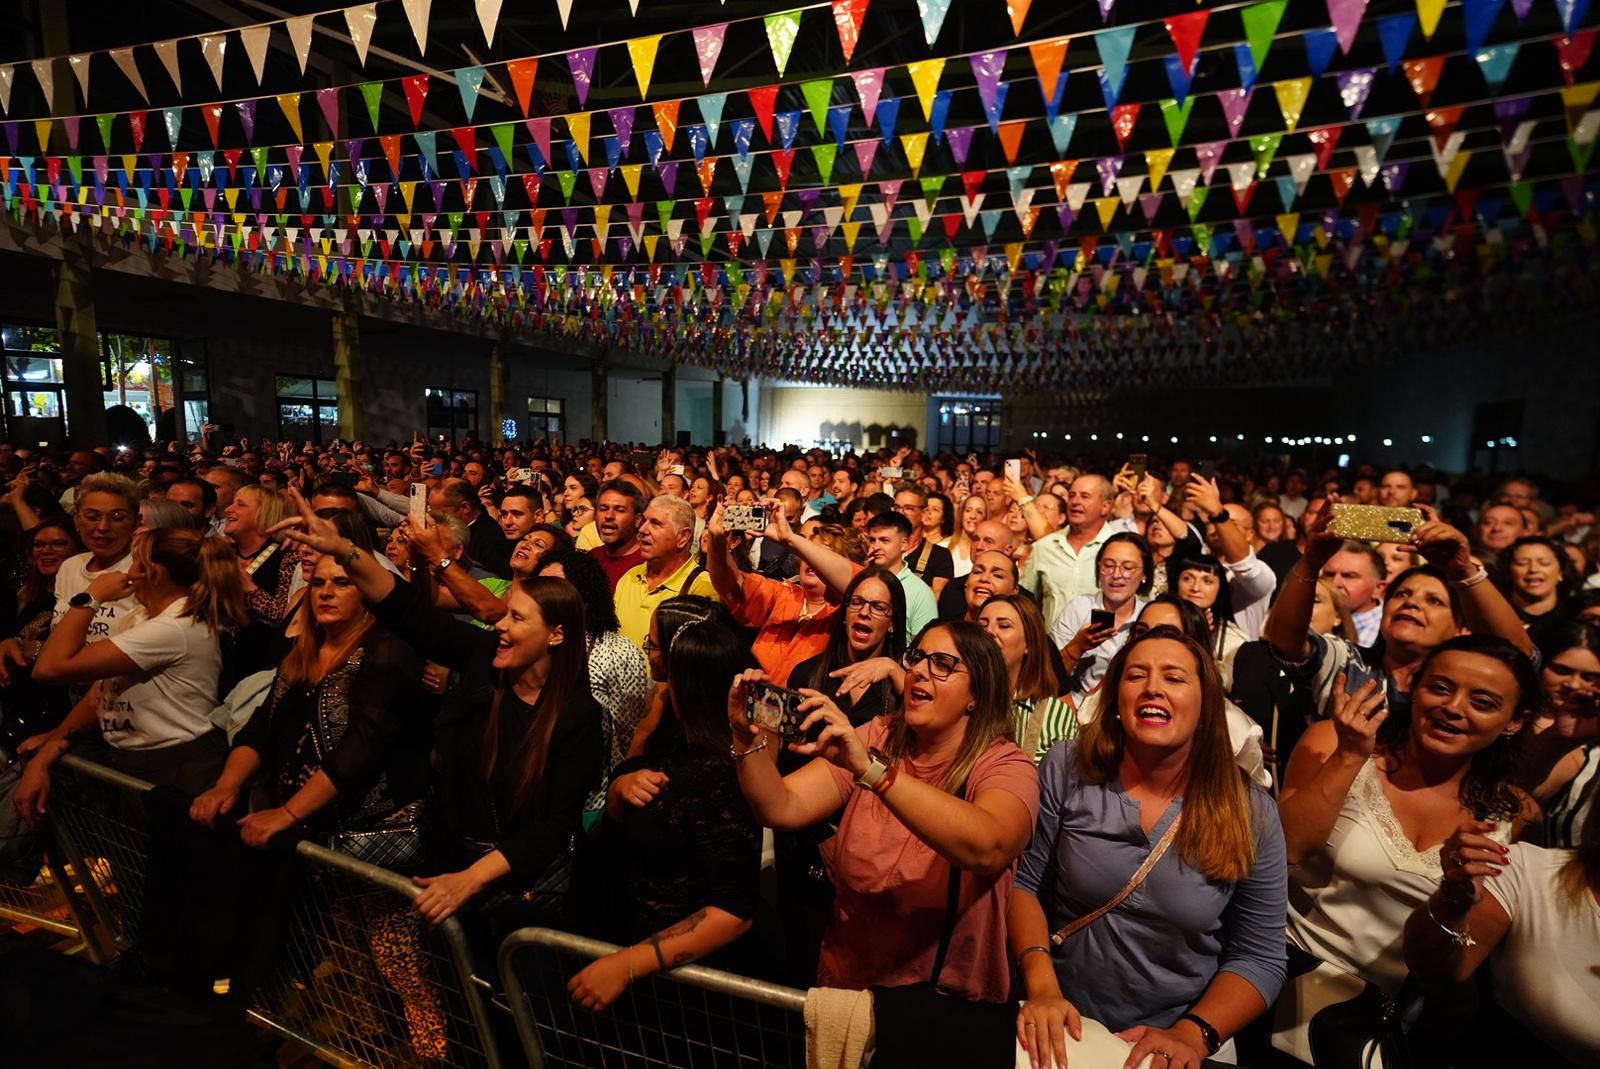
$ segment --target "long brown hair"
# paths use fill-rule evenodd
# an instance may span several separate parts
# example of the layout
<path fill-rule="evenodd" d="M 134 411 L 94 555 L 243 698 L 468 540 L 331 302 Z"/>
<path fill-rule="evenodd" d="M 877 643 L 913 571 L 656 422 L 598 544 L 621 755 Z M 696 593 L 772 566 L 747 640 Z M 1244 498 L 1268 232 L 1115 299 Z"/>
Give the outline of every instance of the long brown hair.
<path fill-rule="evenodd" d="M 562 629 L 562 642 L 548 649 L 552 664 L 535 707 L 535 720 L 511 757 L 514 767 L 522 769 L 512 793 L 511 815 L 522 811 L 543 792 L 543 777 L 555 726 L 569 702 L 576 696 L 588 692 L 589 683 L 584 607 L 576 588 L 564 580 L 549 576 L 516 580 L 516 588 L 536 603 L 547 630 Z M 498 760 L 499 727 L 503 700 L 514 682 L 510 672 L 502 672 L 491 704 L 482 739 L 483 773 L 487 780 L 492 777 Z"/>
<path fill-rule="evenodd" d="M 322 680 L 318 669 L 321 651 L 328 643 L 327 631 L 319 622 L 315 613 L 312 584 L 308 584 L 296 611 L 299 618 L 299 626 L 292 648 L 280 665 L 279 674 L 285 682 L 314 685 Z M 337 655 L 330 663 L 337 665 L 345 662 L 355 650 L 363 644 L 375 623 L 375 619 L 363 603 L 361 619 L 332 651 Z M 344 568 L 333 562 L 340 576 L 349 576 Z M 316 564 L 318 569 L 324 561 L 332 561 L 332 557 L 321 557 Z"/>
<path fill-rule="evenodd" d="M 1010 739 L 1010 701 L 1008 673 L 996 642 L 979 625 L 966 621 L 937 621 L 924 627 L 913 646 L 918 648 L 928 635 L 940 628 L 948 632 L 969 675 L 973 706 L 968 716 L 964 740 L 953 764 L 939 788 L 952 794 L 965 783 L 980 757 L 995 743 Z M 885 753 L 896 763 L 909 754 L 912 732 L 901 708 L 895 717 L 885 739 Z M 911 687 L 908 679 L 905 691 L 908 695 Z"/>
<path fill-rule="evenodd" d="M 180 616 L 198 619 L 214 631 L 239 631 L 251 622 L 236 549 L 223 538 L 204 536 L 194 530 L 181 528 L 150 529 L 134 541 L 134 555 L 145 566 L 158 565 L 165 569 L 171 582 L 185 589 L 186 605 Z"/>
<path fill-rule="evenodd" d="M 1031 597 L 1024 594 L 993 595 L 984 602 L 983 609 L 993 605 L 1009 605 L 1016 612 L 1022 624 L 1027 650 L 1020 668 L 1014 699 L 1030 701 L 1059 696 L 1062 690 L 1048 652 L 1050 639 L 1041 611 Z"/>
<path fill-rule="evenodd" d="M 62 562 L 82 551 L 82 545 L 75 528 L 69 518 L 46 519 L 24 534 L 26 564 L 27 570 L 15 596 L 18 610 L 29 604 L 45 590 L 46 579 L 34 563 L 33 554 L 34 543 L 41 533 L 50 530 L 58 530 L 65 533 L 71 545 L 69 551 L 62 557 Z"/>
<path fill-rule="evenodd" d="M 1126 738 L 1120 715 L 1119 689 L 1129 656 L 1140 644 L 1153 640 L 1173 641 L 1183 646 L 1197 665 L 1201 687 L 1201 709 L 1185 769 L 1186 783 L 1182 788 L 1184 817 L 1174 844 L 1182 858 L 1192 867 L 1219 882 L 1238 883 L 1248 875 L 1255 859 L 1255 840 L 1251 805 L 1244 776 L 1235 761 L 1228 733 L 1224 690 L 1217 666 L 1209 651 L 1193 638 L 1173 627 L 1161 625 L 1131 639 L 1110 662 L 1102 687 L 1097 716 L 1084 727 L 1077 748 L 1078 766 L 1087 780 L 1100 785 L 1118 776 Z"/>

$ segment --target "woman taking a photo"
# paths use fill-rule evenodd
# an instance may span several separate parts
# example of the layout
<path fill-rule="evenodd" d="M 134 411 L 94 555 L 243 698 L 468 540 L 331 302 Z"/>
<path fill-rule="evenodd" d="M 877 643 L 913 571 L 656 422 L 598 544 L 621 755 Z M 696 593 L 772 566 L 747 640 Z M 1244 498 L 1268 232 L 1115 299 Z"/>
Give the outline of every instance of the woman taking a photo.
<path fill-rule="evenodd" d="M 317 517 L 298 494 L 290 494 L 301 515 L 286 524 L 282 536 L 333 557 L 345 570 L 381 624 L 413 646 L 421 657 L 461 673 L 461 684 L 449 692 L 435 729 L 435 767 L 440 778 L 437 831 L 429 862 L 445 872 L 416 880 L 424 889 L 413 904 L 430 922 L 439 923 L 487 890 L 504 891 L 493 899 L 510 907 L 485 919 L 492 935 L 529 921 L 559 921 L 565 906 L 564 879 L 586 799 L 601 780 L 604 755 L 603 712 L 590 694 L 585 660 L 583 604 L 575 589 L 563 580 L 538 578 L 518 581 L 507 594 L 507 613 L 489 633 L 450 617 L 341 536 L 331 522 Z M 536 894 L 532 903 L 515 894 L 524 891 Z M 536 893 L 541 883 L 553 891 L 547 897 Z"/>
<path fill-rule="evenodd" d="M 1505 641 L 1494 637 L 1461 636 L 1439 645 L 1417 667 L 1409 708 L 1386 705 L 1384 693 L 1372 679 L 1348 693 L 1343 672 L 1337 682 L 1335 715 L 1308 728 L 1290 760 L 1279 805 L 1292 874 L 1289 939 L 1296 952 L 1290 970 L 1297 982 L 1315 972 L 1329 983 L 1345 983 L 1359 993 L 1363 981 L 1392 996 L 1407 976 L 1400 935 L 1409 915 L 1429 897 L 1444 873 L 1440 845 L 1467 821 L 1492 821 L 1498 842 L 1509 842 L 1536 811 L 1530 798 L 1511 784 L 1518 732 L 1537 710 L 1542 692 L 1530 659 Z M 1279 1047 L 1305 1056 L 1300 1043 L 1279 1043 Z M 1279 1031 L 1308 1023 L 1279 1021 Z"/>
<path fill-rule="evenodd" d="M 1573 849 L 1582 843 L 1580 836 L 1600 790 L 1600 628 L 1577 622 L 1552 633 L 1541 648 L 1544 706 L 1524 744 L 1523 762 L 1518 779 L 1543 807 L 1542 846 Z"/>
<path fill-rule="evenodd" d="M 1066 1065 L 1065 1031 L 1081 1039 L 1080 1015 L 1093 1018 L 1134 1044 L 1127 1063 L 1136 1066 L 1149 1054 L 1155 1069 L 1195 1069 L 1273 1002 L 1283 981 L 1286 868 L 1283 836 L 1269 796 L 1248 784 L 1233 762 L 1219 677 L 1206 649 L 1174 628 L 1157 627 L 1129 641 L 1107 670 L 1102 714 L 1085 726 L 1080 737 L 1054 749 L 1042 764 L 1039 821 L 1010 897 L 1009 941 L 1027 992 L 1016 1030 L 1035 1067 Z"/>
<path fill-rule="evenodd" d="M 1133 624 L 1145 602 L 1153 580 L 1153 559 L 1149 544 L 1138 534 L 1123 532 L 1111 536 L 1101 546 L 1096 556 L 1099 593 L 1074 597 L 1064 605 L 1052 627 L 1051 638 L 1061 650 L 1065 668 L 1071 675 L 1068 686 L 1072 694 L 1086 696 L 1098 688 L 1111 659 L 1126 641 Z M 1096 616 L 1101 613 L 1110 613 L 1110 619 Z"/>
<path fill-rule="evenodd" d="M 748 687 L 766 674 L 746 671 L 727 695 L 740 783 L 758 821 L 781 831 L 809 827 L 839 814 L 839 832 L 831 848 L 836 897 L 832 917 L 822 942 L 818 983 L 852 989 L 930 982 L 959 999 L 1000 1004 L 1009 994 L 1010 978 L 1004 940 L 1006 899 L 1015 860 L 1027 843 L 1037 803 L 1037 776 L 1031 761 L 1008 739 L 1010 704 L 1005 666 L 996 643 L 973 623 L 940 621 L 927 627 L 906 657 L 905 693 L 898 714 L 855 728 L 840 708 L 816 691 L 803 691 L 801 734 L 816 741 L 792 742 L 786 749 L 800 756 L 821 757 L 784 777 L 776 765 L 782 740 L 747 721 Z M 953 883 L 959 900 L 953 919 L 943 907 Z"/>
<path fill-rule="evenodd" d="M 1006 666 L 1012 702 L 1012 738 L 1037 765 L 1058 742 L 1077 736 L 1078 723 L 1071 705 L 1060 697 L 1062 689 L 1050 654 L 1049 636 L 1037 604 L 1027 595 L 1009 593 L 992 596 L 982 603 L 977 622 L 998 644 Z"/>
<path fill-rule="evenodd" d="M 33 823 L 44 810 L 50 766 L 70 748 L 72 737 L 97 731 L 111 748 L 108 764 L 122 772 L 194 794 L 214 783 L 226 754 L 226 738 L 209 720 L 217 701 L 222 661 L 219 636 L 249 623 L 235 552 L 225 541 L 180 528 L 150 531 L 135 544 L 129 573 L 105 572 L 95 577 L 86 591 L 73 597 L 66 614 L 45 643 L 34 666 L 34 679 L 42 684 L 98 683 L 96 703 L 82 703 L 48 735 L 32 737 L 19 748 L 21 753 L 36 751 L 13 798 L 19 811 Z M 86 641 L 100 604 L 132 595 L 143 609 L 143 617 L 103 642 Z"/>

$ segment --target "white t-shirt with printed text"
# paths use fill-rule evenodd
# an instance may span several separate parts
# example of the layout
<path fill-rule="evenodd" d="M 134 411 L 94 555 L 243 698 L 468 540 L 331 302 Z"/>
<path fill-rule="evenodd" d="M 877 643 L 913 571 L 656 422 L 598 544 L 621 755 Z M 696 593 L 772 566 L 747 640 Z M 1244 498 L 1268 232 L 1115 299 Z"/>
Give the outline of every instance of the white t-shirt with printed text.
<path fill-rule="evenodd" d="M 71 599 L 78 594 L 86 591 L 93 580 L 106 571 L 127 572 L 132 568 L 131 552 L 107 569 L 91 573 L 88 569 L 93 557 L 87 552 L 69 558 L 59 567 L 55 583 L 56 599 L 52 615 L 52 629 L 59 625 L 69 608 Z M 131 625 L 133 616 L 141 606 L 132 594 L 119 600 L 101 603 L 96 616 L 89 626 L 86 642 L 91 643 L 105 639 L 121 632 Z"/>
<path fill-rule="evenodd" d="M 180 597 L 156 617 L 147 618 L 141 609 L 132 624 L 109 639 L 138 666 L 138 672 L 100 682 L 99 723 L 105 742 L 121 749 L 142 750 L 171 746 L 195 739 L 212 729 L 210 714 L 217 703 L 221 656 L 216 634 L 201 620 L 181 617 L 187 602 Z"/>

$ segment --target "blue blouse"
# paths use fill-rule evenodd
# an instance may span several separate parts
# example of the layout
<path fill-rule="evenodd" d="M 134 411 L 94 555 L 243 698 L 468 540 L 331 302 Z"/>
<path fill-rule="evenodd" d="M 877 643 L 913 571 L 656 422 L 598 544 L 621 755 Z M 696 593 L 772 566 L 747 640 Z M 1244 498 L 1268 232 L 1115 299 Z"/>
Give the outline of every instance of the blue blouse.
<path fill-rule="evenodd" d="M 1238 884 L 1218 883 L 1187 865 L 1174 845 L 1124 903 L 1053 949 L 1053 960 L 1062 992 L 1084 1014 L 1117 1031 L 1141 1024 L 1170 1027 L 1200 999 L 1218 971 L 1241 975 L 1271 1006 L 1286 979 L 1287 859 L 1276 806 L 1264 789 L 1249 787 L 1256 842 L 1256 860 L 1247 878 Z M 1035 833 L 1019 867 L 1015 886 L 1038 897 L 1052 932 L 1107 903 L 1122 889 L 1181 810 L 1182 797 L 1176 798 L 1147 836 L 1141 827 L 1139 803 L 1127 795 L 1119 778 L 1100 785 L 1083 779 L 1076 755 L 1076 739 L 1054 747 L 1041 764 L 1041 804 Z"/>

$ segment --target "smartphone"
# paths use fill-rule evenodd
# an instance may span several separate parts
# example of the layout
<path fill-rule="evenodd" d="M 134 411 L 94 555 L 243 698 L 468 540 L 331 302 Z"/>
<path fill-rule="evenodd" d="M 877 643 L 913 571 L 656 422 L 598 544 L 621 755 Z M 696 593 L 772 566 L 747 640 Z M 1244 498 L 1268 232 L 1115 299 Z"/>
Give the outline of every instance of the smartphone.
<path fill-rule="evenodd" d="M 412 483 L 410 488 L 409 511 L 409 518 L 414 527 L 426 527 L 428 512 L 427 504 L 428 500 L 428 486 L 424 483 Z"/>
<path fill-rule="evenodd" d="M 1128 463 L 1135 486 L 1142 482 L 1148 469 L 1148 456 L 1144 453 L 1136 453 L 1129 456 Z"/>
<path fill-rule="evenodd" d="M 1373 543 L 1412 543 L 1414 531 L 1423 524 L 1424 518 L 1420 510 L 1413 508 L 1374 506 L 1337 503 L 1332 506 L 1328 532 L 1342 538 Z"/>
<path fill-rule="evenodd" d="M 804 699 L 799 691 L 765 682 L 746 683 L 747 697 L 746 716 L 749 723 L 773 731 L 786 741 L 800 737 L 800 724 L 804 718 L 797 708 Z"/>
<path fill-rule="evenodd" d="M 1005 476 L 1007 479 L 1020 484 L 1022 480 L 1021 463 L 1020 459 L 1009 459 L 1005 461 L 1004 468 Z"/>
<path fill-rule="evenodd" d="M 630 463 L 637 472 L 647 472 L 653 470 L 655 462 L 655 455 L 648 451 L 635 451 L 630 454 Z"/>
<path fill-rule="evenodd" d="M 514 485 L 524 483 L 531 482 L 533 478 L 533 469 L 528 467 L 510 468 L 507 474 L 508 481 Z"/>
<path fill-rule="evenodd" d="M 1202 460 L 1196 467 L 1196 473 L 1208 480 L 1214 480 L 1216 476 L 1217 462 L 1214 460 Z"/>
<path fill-rule="evenodd" d="M 1113 611 L 1096 609 L 1091 611 L 1089 625 L 1092 629 L 1100 629 L 1115 626 L 1115 615 Z"/>
<path fill-rule="evenodd" d="M 878 468 L 878 475 L 881 480 L 886 480 L 901 479 L 904 474 L 903 468 L 898 466 L 886 466 Z"/>
<path fill-rule="evenodd" d="M 359 479 L 356 473 L 348 471 L 340 471 L 336 470 L 328 473 L 327 477 L 328 481 L 339 485 L 353 488 L 358 483 Z"/>
<path fill-rule="evenodd" d="M 723 523 L 729 531 L 762 531 L 767 523 L 767 514 L 765 509 L 758 505 L 734 505 L 724 505 L 723 514 Z"/>
<path fill-rule="evenodd" d="M 673 475 L 682 478 L 686 478 L 686 470 L 684 466 L 680 464 L 676 464 L 668 467 L 667 474 Z"/>

